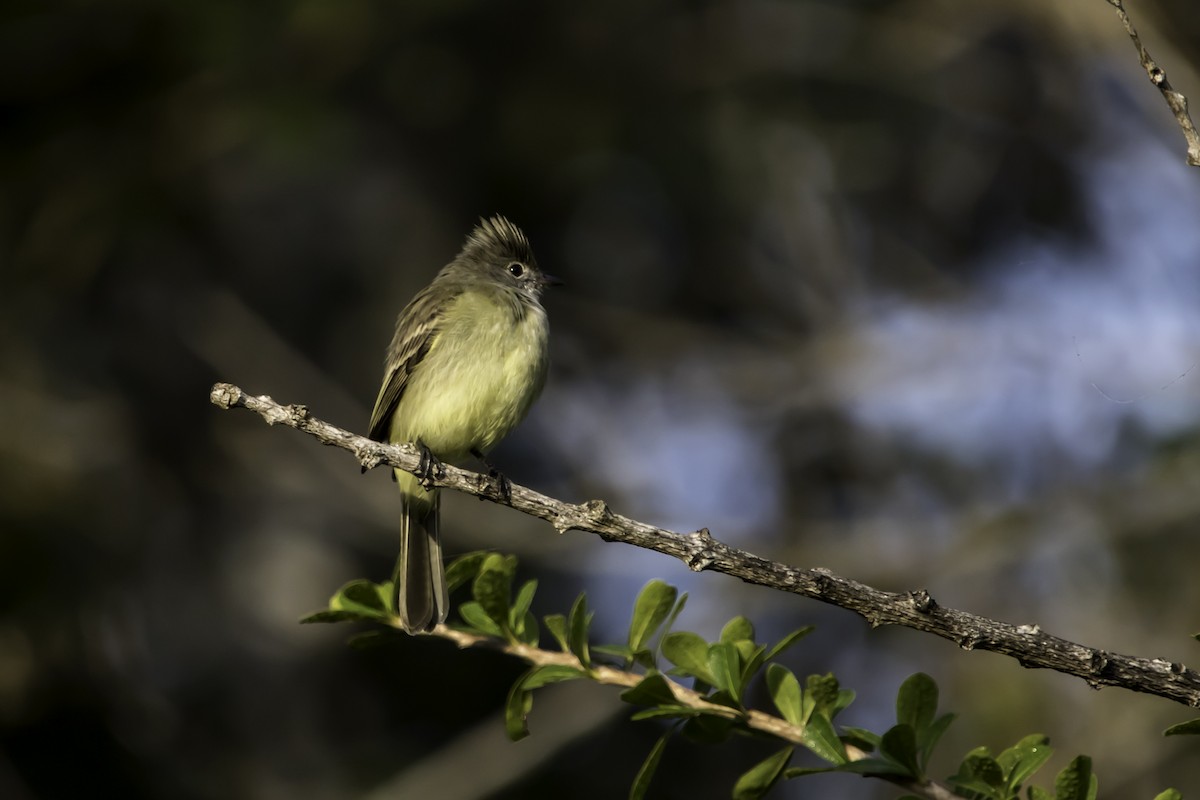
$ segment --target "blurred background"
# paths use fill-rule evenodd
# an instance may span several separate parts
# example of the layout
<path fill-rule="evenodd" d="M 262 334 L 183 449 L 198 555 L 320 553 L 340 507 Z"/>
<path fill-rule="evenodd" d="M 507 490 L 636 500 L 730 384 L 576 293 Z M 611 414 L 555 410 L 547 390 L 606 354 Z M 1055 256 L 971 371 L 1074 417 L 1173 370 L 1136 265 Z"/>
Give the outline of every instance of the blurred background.
<path fill-rule="evenodd" d="M 627 721 L 629 710 L 605 687 L 553 686 L 537 694 L 529 740 L 507 743 L 500 708 L 519 663 L 403 635 L 363 652 L 343 645 L 352 627 L 296 625 L 348 579 L 388 577 L 397 544 L 399 500 L 382 469 L 363 476 L 349 455 L 208 402 L 211 383 L 226 380 L 364 433 L 396 312 L 454 254 L 478 216 L 503 212 L 528 232 L 544 268 L 568 281 L 548 298 L 554 365 L 543 400 L 492 458 L 513 480 L 573 502 L 603 497 L 620 513 L 685 532 L 699 528 L 758 554 L 899 591 L 926 587 L 939 602 L 1121 652 L 1200 663 L 1200 541 L 1200 171 L 1184 166 L 1184 141 L 1105 0 L 554 2 L 13 2 L 0 11 L 0 795 L 5 798 L 622 798 L 661 727 Z M 933 773 L 946 776 L 970 747 L 1004 748 L 1026 733 L 1045 732 L 1058 750 L 1041 784 L 1079 752 L 1093 756 L 1104 797 L 1150 797 L 1168 786 L 1200 794 L 1198 745 L 1158 734 L 1196 713 L 1165 700 L 1085 684 L 907 630 L 871 630 L 856 616 L 575 532 L 558 537 L 548 525 L 467 497 L 444 502 L 448 554 L 488 547 L 515 553 L 540 586 L 536 612 L 563 612 L 586 589 L 601 639 L 621 640 L 637 588 L 657 576 L 691 593 L 679 626 L 713 636 L 730 616 L 748 614 L 766 639 L 811 622 L 818 630 L 784 659 L 798 673 L 834 671 L 859 697 L 841 721 L 882 730 L 903 677 L 923 669 L 941 684 L 943 708 L 959 712 Z M 676 740 L 667 750 L 652 797 L 721 797 L 772 745 L 748 740 L 714 750 Z M 1179 89 L 1200 103 L 1200 20 L 1189 0 L 1146 0 L 1130 7 L 1147 45 Z M 781 786 L 779 798 L 890 798 L 899 793 L 869 779 L 822 775 Z"/>

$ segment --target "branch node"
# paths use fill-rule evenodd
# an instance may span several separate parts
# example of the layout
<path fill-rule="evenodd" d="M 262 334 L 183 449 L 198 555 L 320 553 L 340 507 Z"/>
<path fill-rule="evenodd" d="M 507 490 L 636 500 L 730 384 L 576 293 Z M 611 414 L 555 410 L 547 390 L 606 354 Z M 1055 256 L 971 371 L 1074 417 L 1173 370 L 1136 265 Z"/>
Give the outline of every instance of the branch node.
<path fill-rule="evenodd" d="M 700 572 L 713 564 L 715 557 L 712 546 L 714 541 L 708 528 L 703 528 L 688 535 L 689 547 L 692 551 L 688 555 L 685 562 L 689 569 L 695 572 Z"/>
<path fill-rule="evenodd" d="M 929 614 L 937 608 L 937 603 L 925 588 L 914 591 L 909 592 L 909 597 L 915 609 L 920 613 L 925 614 Z"/>
<path fill-rule="evenodd" d="M 353 451 L 364 472 L 374 468 L 384 461 L 378 446 L 373 445 L 369 447 L 364 446 L 360 447 L 355 447 Z"/>
<path fill-rule="evenodd" d="M 958 638 L 957 642 L 964 651 L 971 651 L 985 640 L 977 634 L 971 633 L 966 633 Z"/>
<path fill-rule="evenodd" d="M 1109 659 L 1107 653 L 1103 650 L 1093 650 L 1091 655 L 1089 667 L 1091 672 L 1097 675 L 1102 675 L 1109 665 Z M 1097 685 L 1092 688 L 1099 688 Z"/>
<path fill-rule="evenodd" d="M 223 409 L 227 410 L 240 403 L 242 396 L 242 390 L 232 384 L 226 383 L 216 383 L 212 388 L 210 394 L 210 401 L 215 405 Z"/>
<path fill-rule="evenodd" d="M 830 569 L 822 567 L 816 567 L 811 570 L 814 579 L 815 587 L 819 597 L 824 598 L 828 597 L 834 584 L 833 574 Z"/>
<path fill-rule="evenodd" d="M 551 522 L 556 531 L 561 535 L 581 525 L 588 525 L 599 528 L 611 523 L 614 517 L 606 502 L 598 499 L 593 499 L 582 504 L 568 507 L 564 512 L 557 514 Z M 603 538 L 607 538 L 603 532 L 597 531 Z"/>
<path fill-rule="evenodd" d="M 601 525 L 610 522 L 613 516 L 611 510 L 605 501 L 597 499 L 593 499 L 588 501 L 582 505 L 582 509 L 588 521 L 597 525 Z"/>
<path fill-rule="evenodd" d="M 289 413 L 299 420 L 306 420 L 311 416 L 307 405 L 301 404 L 291 404 L 286 407 Z"/>

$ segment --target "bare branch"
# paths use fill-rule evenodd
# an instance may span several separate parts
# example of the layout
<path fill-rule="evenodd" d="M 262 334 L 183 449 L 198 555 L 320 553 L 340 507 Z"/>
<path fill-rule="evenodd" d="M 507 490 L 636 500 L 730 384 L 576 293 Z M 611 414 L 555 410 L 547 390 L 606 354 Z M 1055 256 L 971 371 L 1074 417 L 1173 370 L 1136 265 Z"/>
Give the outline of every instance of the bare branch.
<path fill-rule="evenodd" d="M 1114 686 L 1162 697 L 1193 707 L 1200 707 L 1200 673 L 1168 660 L 1129 656 L 1081 645 L 1044 633 L 1037 624 L 1015 625 L 940 606 L 924 588 L 902 593 L 886 592 L 836 575 L 824 568 L 803 569 L 764 559 L 714 539 L 707 529 L 685 534 L 662 529 L 613 513 L 602 500 L 571 505 L 513 483 L 507 500 L 489 477 L 448 465 L 434 484 L 500 503 L 551 523 L 561 533 L 574 529 L 597 534 L 606 541 L 620 541 L 677 558 L 694 571 L 712 570 L 755 584 L 820 600 L 852 611 L 862 616 L 871 626 L 898 625 L 940 636 L 967 650 L 982 649 L 1010 656 L 1027 668 L 1045 668 L 1081 678 L 1094 688 Z M 212 388 L 211 401 L 222 408 L 245 407 L 258 413 L 270 424 L 282 423 L 315 436 L 322 443 L 347 449 L 368 469 L 382 463 L 415 472 L 420 458 L 412 445 L 385 445 L 342 430 L 311 416 L 303 405 L 282 406 L 266 396 L 250 396 L 234 385 L 219 383 Z"/>
<path fill-rule="evenodd" d="M 448 627 L 442 624 L 435 627 L 429 635 L 448 639 L 461 648 L 474 647 L 505 653 L 537 666 L 559 665 L 572 667 L 587 672 L 591 679 L 601 684 L 632 688 L 645 679 L 645 675 L 606 666 L 586 667 L 571 653 L 549 651 L 523 644 L 510 642 Z M 780 718 L 755 709 L 741 710 L 710 702 L 699 693 L 667 677 L 666 683 L 678 704 L 730 719 L 740 721 L 748 727 L 793 744 L 806 747 L 803 729 Z M 957 796 L 947 788 L 930 780 L 920 781 L 889 775 L 871 775 L 887 781 L 913 794 L 935 800 L 956 800 Z M 848 745 L 846 749 L 851 761 L 865 758 L 870 754 Z"/>
<path fill-rule="evenodd" d="M 1164 70 L 1158 66 L 1142 43 L 1123 5 L 1123 0 L 1107 0 L 1116 10 L 1127 32 L 1138 52 L 1141 63 L 1153 85 L 1159 89 L 1175 117 L 1187 143 L 1187 163 L 1192 166 L 1200 166 L 1200 136 L 1188 112 L 1188 101 L 1185 95 L 1173 89 Z"/>

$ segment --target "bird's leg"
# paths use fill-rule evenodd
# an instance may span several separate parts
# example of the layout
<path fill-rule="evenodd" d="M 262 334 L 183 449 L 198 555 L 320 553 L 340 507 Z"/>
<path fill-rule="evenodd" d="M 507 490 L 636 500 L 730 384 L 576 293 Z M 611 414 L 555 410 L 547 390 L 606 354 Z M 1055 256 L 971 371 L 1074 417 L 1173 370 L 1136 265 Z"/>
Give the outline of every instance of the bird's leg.
<path fill-rule="evenodd" d="M 488 462 L 481 451 L 476 448 L 472 448 L 470 453 L 488 469 L 488 475 L 495 483 L 497 491 L 501 498 L 506 504 L 510 504 L 512 498 L 511 487 L 511 483 L 507 477 Z"/>
<path fill-rule="evenodd" d="M 420 456 L 416 475 L 422 487 L 427 491 L 432 489 L 434 480 L 445 476 L 444 466 L 441 462 L 424 443 L 419 440 L 415 443 L 419 450 Z"/>

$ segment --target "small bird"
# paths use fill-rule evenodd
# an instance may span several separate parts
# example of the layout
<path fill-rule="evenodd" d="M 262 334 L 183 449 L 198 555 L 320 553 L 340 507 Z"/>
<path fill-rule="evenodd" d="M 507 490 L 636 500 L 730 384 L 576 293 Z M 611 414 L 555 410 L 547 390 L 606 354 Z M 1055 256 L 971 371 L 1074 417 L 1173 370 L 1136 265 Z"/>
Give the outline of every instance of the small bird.
<path fill-rule="evenodd" d="M 540 271 L 526 236 L 503 216 L 482 220 L 468 236 L 460 253 L 401 311 L 386 358 L 383 382 L 371 417 L 369 438 L 386 443 L 415 443 L 421 450 L 425 478 L 437 471 L 439 461 L 458 463 L 472 456 L 482 461 L 488 452 L 522 420 L 543 388 L 548 366 L 548 319 L 539 299 L 545 287 L 560 282 Z M 400 550 L 394 574 L 396 614 L 407 633 L 429 630 L 447 617 L 448 601 L 439 535 L 439 490 L 423 488 L 422 479 L 397 468 L 394 473 L 402 498 Z M 499 475 L 503 492 L 508 482 Z"/>

